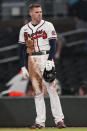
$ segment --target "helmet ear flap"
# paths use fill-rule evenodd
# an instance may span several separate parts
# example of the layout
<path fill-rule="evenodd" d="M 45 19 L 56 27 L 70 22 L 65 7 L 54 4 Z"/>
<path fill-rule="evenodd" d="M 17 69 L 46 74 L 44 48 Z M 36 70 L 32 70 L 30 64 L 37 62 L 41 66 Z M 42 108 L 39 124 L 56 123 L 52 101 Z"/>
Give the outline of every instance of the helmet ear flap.
<path fill-rule="evenodd" d="M 48 71 L 46 71 L 46 67 L 43 74 L 43 77 L 46 82 L 53 82 L 55 80 L 56 76 L 56 74 L 55 67 L 52 67 L 52 70 Z"/>

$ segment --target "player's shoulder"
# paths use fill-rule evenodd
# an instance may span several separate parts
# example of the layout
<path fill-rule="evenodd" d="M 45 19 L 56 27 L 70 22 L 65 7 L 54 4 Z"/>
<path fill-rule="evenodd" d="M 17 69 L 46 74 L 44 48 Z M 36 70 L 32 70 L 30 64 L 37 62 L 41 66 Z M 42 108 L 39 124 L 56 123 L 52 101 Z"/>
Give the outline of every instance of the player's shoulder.
<path fill-rule="evenodd" d="M 44 22 L 48 25 L 53 25 L 52 22 L 46 21 Z"/>
<path fill-rule="evenodd" d="M 23 25 L 21 28 L 22 31 L 26 31 L 28 27 L 28 24 L 30 23 Z"/>

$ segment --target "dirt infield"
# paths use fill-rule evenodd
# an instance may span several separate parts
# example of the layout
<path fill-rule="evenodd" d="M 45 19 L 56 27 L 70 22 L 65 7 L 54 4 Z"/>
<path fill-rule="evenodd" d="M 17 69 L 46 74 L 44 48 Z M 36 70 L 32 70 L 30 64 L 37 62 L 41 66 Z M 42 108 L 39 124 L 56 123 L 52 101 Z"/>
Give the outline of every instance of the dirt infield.
<path fill-rule="evenodd" d="M 37 131 L 41 131 L 39 130 L 46 131 L 59 131 L 60 129 L 55 128 L 51 127 L 53 128 L 49 127 L 47 127 L 42 129 L 38 129 L 24 128 L 0 128 L 0 131 L 32 131 L 30 130 Z M 63 131 L 87 131 L 87 127 L 68 127 L 63 129 L 61 130 Z"/>

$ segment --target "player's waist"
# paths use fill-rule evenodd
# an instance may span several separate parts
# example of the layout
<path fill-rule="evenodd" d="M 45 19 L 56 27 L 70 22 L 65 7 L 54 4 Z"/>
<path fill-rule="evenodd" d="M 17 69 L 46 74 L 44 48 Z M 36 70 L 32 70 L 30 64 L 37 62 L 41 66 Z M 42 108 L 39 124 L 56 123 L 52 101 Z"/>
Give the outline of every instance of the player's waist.
<path fill-rule="evenodd" d="M 38 55 L 44 55 L 49 54 L 49 51 L 41 51 L 39 52 L 34 52 L 30 54 L 29 55 L 29 56 Z"/>

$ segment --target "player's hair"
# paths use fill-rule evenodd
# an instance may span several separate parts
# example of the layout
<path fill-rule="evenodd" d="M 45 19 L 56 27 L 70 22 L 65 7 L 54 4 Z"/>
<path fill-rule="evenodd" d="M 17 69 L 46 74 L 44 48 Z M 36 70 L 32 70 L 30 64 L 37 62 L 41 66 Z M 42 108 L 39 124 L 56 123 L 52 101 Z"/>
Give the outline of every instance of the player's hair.
<path fill-rule="evenodd" d="M 38 3 L 33 3 L 35 4 L 30 4 L 29 6 L 29 10 L 33 10 L 31 9 L 40 7 L 42 8 L 40 4 Z"/>

